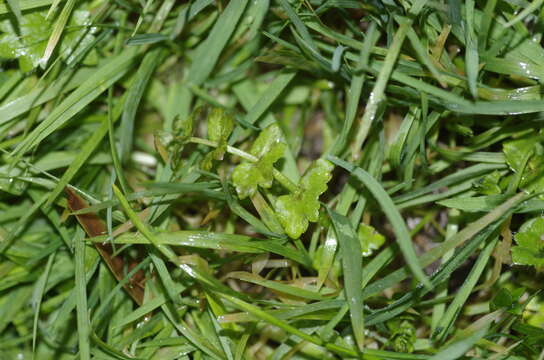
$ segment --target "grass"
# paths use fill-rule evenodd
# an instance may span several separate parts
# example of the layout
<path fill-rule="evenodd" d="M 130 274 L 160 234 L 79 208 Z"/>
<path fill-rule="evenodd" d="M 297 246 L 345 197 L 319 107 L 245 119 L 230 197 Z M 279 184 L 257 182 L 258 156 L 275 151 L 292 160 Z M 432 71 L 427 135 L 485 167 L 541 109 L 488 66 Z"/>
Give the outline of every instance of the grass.
<path fill-rule="evenodd" d="M 434 1 L 430 0 L 367 1 L 335 0 L 137 1 L 9 0 L 0 4 L 0 323 L 0 360 L 7 359 L 286 359 L 544 359 L 544 299 L 542 293 L 544 261 L 544 149 L 542 84 L 544 80 L 544 13 L 541 0 Z"/>

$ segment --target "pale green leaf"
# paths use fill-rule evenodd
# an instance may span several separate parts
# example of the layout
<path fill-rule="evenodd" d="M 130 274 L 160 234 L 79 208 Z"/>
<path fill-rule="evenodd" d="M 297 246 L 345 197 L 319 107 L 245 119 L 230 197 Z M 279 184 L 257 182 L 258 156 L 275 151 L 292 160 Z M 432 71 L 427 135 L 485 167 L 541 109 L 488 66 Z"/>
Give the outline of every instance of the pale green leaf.
<path fill-rule="evenodd" d="M 283 156 L 286 145 L 281 142 L 281 129 L 275 124 L 273 124 L 262 131 L 251 147 L 250 153 L 258 159 L 255 163 L 244 162 L 236 167 L 232 174 L 232 180 L 236 188 L 238 195 L 242 198 L 253 195 L 257 191 L 257 187 L 268 188 L 272 187 L 273 177 L 273 164 Z"/>
<path fill-rule="evenodd" d="M 319 196 L 327 190 L 327 184 L 332 177 L 331 173 L 333 166 L 329 161 L 322 159 L 318 159 L 310 166 L 300 181 L 298 191 L 292 194 L 278 197 L 275 206 L 277 213 L 278 219 L 288 235 L 292 238 L 299 238 L 302 233 L 305 232 L 310 222 L 317 222 L 319 215 L 319 209 L 320 205 L 318 200 Z"/>

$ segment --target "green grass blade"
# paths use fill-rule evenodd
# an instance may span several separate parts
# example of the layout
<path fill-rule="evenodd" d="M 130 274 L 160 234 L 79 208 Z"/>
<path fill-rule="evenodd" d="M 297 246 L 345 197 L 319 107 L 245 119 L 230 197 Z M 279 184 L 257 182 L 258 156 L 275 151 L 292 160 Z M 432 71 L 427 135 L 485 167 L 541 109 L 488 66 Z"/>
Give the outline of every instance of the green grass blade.
<path fill-rule="evenodd" d="M 188 72 L 187 82 L 199 86 L 209 77 L 230 37 L 234 31 L 239 20 L 243 13 L 249 0 L 239 0 L 241 1 L 229 2 L 225 9 L 215 24 L 209 35 L 206 39 L 196 50 L 193 58 L 198 60 L 193 62 Z"/>
<path fill-rule="evenodd" d="M 379 105 L 385 99 L 385 90 L 395 64 L 400 52 L 400 50 L 410 26 L 408 22 L 403 21 L 400 25 L 396 32 L 391 45 L 389 48 L 382 67 L 379 73 L 366 106 L 364 114 L 358 123 L 358 129 L 353 143 L 351 149 L 353 159 L 359 159 L 362 146 L 377 115 Z"/>
<path fill-rule="evenodd" d="M 479 340 L 488 332 L 488 327 L 483 327 L 472 334 L 446 347 L 428 359 L 431 360 L 454 360 L 460 358 Z"/>
<path fill-rule="evenodd" d="M 160 252 L 164 255 L 171 261 L 174 263 L 177 263 L 176 256 L 174 252 L 167 246 L 161 243 L 157 240 L 155 236 L 148 227 L 138 216 L 131 207 L 128 201 L 122 193 L 117 187 L 118 186 L 113 185 L 113 191 L 119 202 L 124 211 L 133 224 L 144 237 Z"/>
<path fill-rule="evenodd" d="M 442 87 L 446 87 L 446 83 L 441 74 L 436 66 L 433 62 L 430 56 L 425 48 L 421 42 L 418 35 L 413 29 L 414 28 L 409 28 L 406 34 L 409 40 L 417 55 L 421 61 L 428 69 L 434 77 L 440 84 Z"/>
<path fill-rule="evenodd" d="M 134 124 L 137 112 L 144 92 L 155 69 L 162 60 L 165 53 L 159 47 L 149 52 L 145 55 L 132 83 L 129 88 L 124 106 L 123 112 L 120 125 L 120 161 L 125 162 L 129 159 L 132 152 L 132 146 L 134 135 Z"/>
<path fill-rule="evenodd" d="M 69 18 L 76 3 L 76 0 L 68 0 L 66 4 L 65 4 L 54 25 L 43 55 L 41 61 L 43 67 L 47 64 L 57 45 L 65 28 Z"/>
<path fill-rule="evenodd" d="M 58 78 L 47 85 L 34 89 L 23 95 L 11 100 L 0 106 L 0 113 L 2 113 L 2 117 L 0 120 L 0 125 L 10 122 L 18 116 L 26 112 L 34 107 L 38 106 L 54 98 L 60 94 L 71 90 L 79 85 L 89 78 L 94 71 L 87 69 L 83 69 L 74 73 L 70 71 L 65 75 Z"/>
<path fill-rule="evenodd" d="M 498 239 L 494 239 L 487 244 L 481 252 L 473 267 L 462 286 L 456 293 L 454 299 L 447 309 L 444 315 L 437 326 L 438 333 L 434 334 L 436 339 L 439 341 L 443 341 L 447 335 L 451 327 L 455 321 L 461 309 L 476 285 L 491 255 L 491 254 L 497 243 Z"/>
<path fill-rule="evenodd" d="M 521 21 L 530 14 L 541 7 L 544 2 L 544 0 L 535 0 L 531 3 L 520 12 L 512 19 L 503 26 L 507 28 L 508 28 Z"/>
<path fill-rule="evenodd" d="M 91 356 L 90 351 L 90 336 L 91 332 L 90 327 L 87 300 L 87 293 L 86 289 L 87 285 L 85 266 L 85 257 L 86 245 L 84 239 L 84 232 L 79 226 L 74 239 L 75 247 L 74 258 L 75 264 L 75 286 L 78 333 L 79 355 L 81 360 L 90 360 Z"/>
<path fill-rule="evenodd" d="M 95 149 L 99 146 L 102 139 L 105 135 L 108 129 L 107 119 L 104 118 L 101 125 L 93 134 L 85 144 L 67 170 L 63 175 L 50 194 L 45 206 L 48 207 L 55 201 L 58 196 L 68 184 L 91 155 Z"/>
<path fill-rule="evenodd" d="M 294 25 L 297 31 L 308 45 L 317 52 L 317 48 L 306 26 L 290 5 L 287 0 L 278 0 L 279 4 L 283 7 L 289 19 Z"/>
<path fill-rule="evenodd" d="M 335 229 L 340 246 L 344 276 L 344 286 L 345 296 L 349 305 L 351 321 L 354 335 L 360 352 L 364 350 L 364 325 L 363 302 L 361 289 L 362 279 L 362 252 L 359 239 L 348 218 L 339 214 L 333 210 L 328 209 L 328 211 Z"/>
<path fill-rule="evenodd" d="M 351 128 L 356 115 L 364 83 L 367 75 L 363 72 L 353 76 L 351 81 L 346 103 L 345 119 L 344 120 L 341 131 L 330 151 L 331 154 L 336 156 L 341 152 L 346 145 Z M 357 68 L 368 66 L 371 50 L 379 38 L 380 35 L 377 31 L 377 25 L 375 22 L 371 22 L 367 31 L 365 39 L 359 55 L 359 59 L 357 64 Z"/>
<path fill-rule="evenodd" d="M 425 267 L 443 256 L 449 251 L 464 244 L 468 240 L 476 236 L 488 227 L 513 211 L 525 199 L 526 195 L 521 192 L 509 199 L 489 213 L 477 220 L 471 223 L 458 233 L 436 247 L 421 256 L 419 260 L 421 266 Z M 407 269 L 399 269 L 379 280 L 367 286 L 364 291 L 366 295 L 375 294 L 407 278 L 409 274 Z"/>
<path fill-rule="evenodd" d="M 51 4 L 54 0 L 18 0 L 18 4 L 19 8 L 21 11 L 33 9 L 46 6 Z M 0 15 L 9 14 L 11 11 L 9 6 L 3 3 L 1 4 L 0 5 Z"/>
<path fill-rule="evenodd" d="M 21 155 L 37 145 L 48 136 L 75 116 L 80 111 L 108 88 L 130 69 L 130 65 L 134 59 L 135 51 L 126 51 L 109 61 L 95 72 L 89 79 L 82 84 L 54 109 L 43 122 L 42 122 L 14 149 L 13 153 Z"/>
<path fill-rule="evenodd" d="M 16 18 L 20 25 L 22 23 L 23 19 L 19 0 L 7 0 L 7 2 L 12 11 Z"/>
<path fill-rule="evenodd" d="M 467 0 L 465 4 L 465 41 L 466 45 L 465 56 L 465 66 L 469 89 L 474 99 L 478 98 L 477 81 L 478 77 L 479 65 L 478 44 L 474 29 L 474 6 L 475 8 L 474 0 Z"/>
<path fill-rule="evenodd" d="M 250 304 L 232 296 L 225 294 L 220 293 L 220 296 L 241 310 L 246 311 L 251 314 L 265 321 L 286 331 L 314 344 L 318 345 L 322 345 L 321 340 L 305 333 L 290 325 L 286 322 L 279 319 L 273 316 L 267 312 L 262 310 L 258 307 L 254 305 Z"/>
<path fill-rule="evenodd" d="M 400 249 L 409 268 L 417 279 L 429 289 L 431 284 L 421 268 L 416 254 L 412 244 L 411 238 L 405 223 L 390 197 L 376 180 L 364 170 L 335 157 L 329 156 L 329 160 L 348 171 L 363 183 L 373 195 L 382 208 L 383 212 L 386 214 L 394 229 Z"/>
<path fill-rule="evenodd" d="M 36 283 L 33 293 L 32 298 L 32 306 L 35 313 L 34 318 L 32 334 L 32 347 L 33 355 L 35 355 L 36 344 L 36 340 L 38 327 L 38 323 L 40 314 L 40 310 L 44 296 L 45 289 L 48 281 L 50 272 L 55 258 L 56 252 L 53 252 L 49 257 L 44 272 Z"/>
<path fill-rule="evenodd" d="M 487 47 L 488 37 L 491 24 L 494 18 L 494 11 L 498 0 L 487 0 L 484 10 L 482 17 L 481 15 L 480 29 L 478 37 L 478 43 L 481 51 L 485 51 Z"/>

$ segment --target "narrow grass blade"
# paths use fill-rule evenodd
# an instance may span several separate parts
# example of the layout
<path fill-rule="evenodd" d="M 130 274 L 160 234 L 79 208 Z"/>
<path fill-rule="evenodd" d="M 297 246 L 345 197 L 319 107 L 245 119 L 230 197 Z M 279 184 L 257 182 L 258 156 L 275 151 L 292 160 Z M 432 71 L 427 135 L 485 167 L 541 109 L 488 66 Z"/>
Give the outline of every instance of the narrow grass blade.
<path fill-rule="evenodd" d="M 504 27 L 508 28 L 521 21 L 530 14 L 541 7 L 542 4 L 544 4 L 544 0 L 535 0 L 526 7 L 512 19 L 504 25 Z"/>
<path fill-rule="evenodd" d="M 394 198 L 395 203 L 400 204 L 407 201 L 429 193 L 444 187 L 456 184 L 468 179 L 472 179 L 476 177 L 493 171 L 494 170 L 506 168 L 504 165 L 490 164 L 477 164 L 459 171 L 450 175 L 445 176 L 440 180 L 421 188 L 399 196 Z"/>
<path fill-rule="evenodd" d="M 421 42 L 418 35 L 413 29 L 414 28 L 409 28 L 407 32 L 407 36 L 409 40 L 417 55 L 421 61 L 428 69 L 441 86 L 445 88 L 447 85 L 441 74 L 427 51 Z"/>
<path fill-rule="evenodd" d="M 19 9 L 22 11 L 27 10 L 33 9 L 46 6 L 51 4 L 54 0 L 18 0 Z M 0 5 L 0 15 L 2 15 L 9 14 L 11 11 L 9 6 L 3 3 L 1 4 Z"/>
<path fill-rule="evenodd" d="M 48 281 L 50 272 L 55 259 L 56 252 L 53 252 L 48 258 L 47 264 L 46 264 L 44 272 L 36 283 L 34 289 L 32 297 L 32 307 L 34 311 L 34 317 L 32 335 L 32 347 L 33 355 L 35 355 L 38 324 L 40 314 L 40 310 L 45 293 L 46 286 Z"/>
<path fill-rule="evenodd" d="M 284 330 L 289 333 L 293 334 L 304 340 L 308 341 L 317 345 L 322 345 L 322 341 L 319 339 L 309 335 L 290 325 L 288 323 L 273 316 L 267 312 L 262 310 L 258 307 L 254 305 L 248 303 L 235 297 L 222 293 L 218 295 L 223 298 L 241 310 L 246 311 L 262 320 L 263 320 Z"/>
<path fill-rule="evenodd" d="M 94 77 L 92 75 L 53 110 L 43 122 L 42 122 L 14 149 L 13 154 L 21 155 L 37 145 L 44 139 L 55 131 L 71 119 L 80 111 L 102 93 L 128 71 L 136 53 L 131 50 L 122 53 L 105 64 L 94 72 Z"/>
<path fill-rule="evenodd" d="M 465 55 L 465 66 L 469 89 L 474 99 L 478 98 L 477 82 L 479 67 L 479 61 L 477 37 L 476 37 L 474 29 L 474 17 L 475 7 L 474 0 L 467 0 L 465 4 L 465 42 L 466 46 Z"/>
<path fill-rule="evenodd" d="M 402 22 L 396 32 L 391 45 L 389 48 L 382 67 L 379 73 L 366 106 L 364 114 L 358 124 L 358 129 L 351 147 L 352 159 L 359 159 L 362 146 L 369 132 L 371 126 L 377 114 L 379 105 L 385 99 L 385 90 L 390 77 L 399 54 L 410 25 L 408 22 Z"/>
<path fill-rule="evenodd" d="M 50 6 L 47 14 L 46 19 L 49 19 L 51 15 L 55 13 L 58 7 L 61 2 L 61 0 L 53 0 L 51 6 Z"/>
<path fill-rule="evenodd" d="M 336 157 L 328 156 L 329 160 L 348 171 L 363 183 L 381 206 L 385 214 L 386 214 L 394 229 L 400 249 L 409 268 L 417 279 L 428 288 L 431 288 L 431 284 L 421 268 L 417 256 L 413 247 L 410 235 L 405 223 L 390 197 L 379 183 L 370 175 L 365 171 Z"/>
<path fill-rule="evenodd" d="M 134 211 L 131 207 L 128 201 L 122 193 L 117 187 L 118 186 L 113 185 L 113 190 L 115 195 L 119 201 L 121 206 L 133 224 L 152 245 L 160 252 L 167 257 L 167 259 L 174 263 L 178 263 L 175 253 L 167 246 L 161 243 L 157 240 L 155 236 L 143 222 L 140 218 Z"/>
<path fill-rule="evenodd" d="M 268 110 L 271 105 L 278 97 L 282 92 L 289 84 L 297 74 L 296 72 L 286 71 L 288 72 L 283 72 L 277 75 L 264 92 L 259 99 L 248 112 L 244 119 L 248 124 L 253 124 Z"/>
<path fill-rule="evenodd" d="M 75 272 L 76 306 L 78 331 L 79 349 L 79 355 L 81 360 L 90 360 L 91 356 L 90 351 L 90 329 L 86 290 L 87 284 L 85 276 L 85 250 L 84 233 L 79 227 L 74 238 L 75 248 L 74 256 L 75 258 Z"/>
<path fill-rule="evenodd" d="M 108 120 L 104 118 L 101 125 L 93 134 L 81 149 L 74 160 L 51 192 L 47 201 L 44 207 L 49 207 L 56 199 L 92 154 L 95 149 L 99 146 L 108 129 Z"/>
<path fill-rule="evenodd" d="M 7 0 L 7 2 L 13 13 L 17 19 L 20 25 L 22 23 L 23 19 L 21 11 L 20 2 L 19 0 Z"/>
<path fill-rule="evenodd" d="M 336 72 L 340 69 L 341 64 L 342 60 L 342 56 L 346 48 L 346 47 L 340 45 L 338 46 L 337 46 L 334 52 L 333 57 L 331 61 L 331 71 Z"/>
<path fill-rule="evenodd" d="M 485 51 L 487 47 L 488 36 L 492 21 L 494 20 L 494 11 L 498 0 L 487 0 L 480 23 L 480 30 L 478 36 L 478 41 L 479 47 L 481 51 Z"/>
<path fill-rule="evenodd" d="M 278 1 L 285 11 L 290 20 L 294 25 L 297 31 L 308 45 L 317 52 L 317 48 L 307 28 L 303 22 L 290 5 L 287 0 L 278 0 Z"/>
<path fill-rule="evenodd" d="M 125 277 L 118 282 L 111 290 L 106 298 L 102 302 L 100 306 L 93 313 L 93 318 L 92 323 L 98 323 L 102 320 L 104 311 L 111 305 L 111 302 L 121 288 L 128 284 L 137 273 L 149 265 L 150 259 L 146 258 L 128 272 Z M 165 302 L 167 298 L 158 296 Z M 142 306 L 137 309 L 142 309 L 143 305 Z"/>
<path fill-rule="evenodd" d="M 451 327 L 454 323 L 464 304 L 476 285 L 491 255 L 491 253 L 495 247 L 499 239 L 495 239 L 486 244 L 486 245 L 479 255 L 477 260 L 461 287 L 456 293 L 454 299 L 447 309 L 444 315 L 437 326 L 438 332 L 434 337 L 441 342 L 445 339 Z"/>
<path fill-rule="evenodd" d="M 327 278 L 332 267 L 334 262 L 336 251 L 338 247 L 338 243 L 337 236 L 333 229 L 329 228 L 326 233 L 325 240 L 324 244 L 322 245 L 321 260 L 318 265 L 318 274 L 317 285 L 319 289 L 322 286 Z"/>
<path fill-rule="evenodd" d="M 241 0 L 239 1 L 229 2 L 225 9 L 218 19 L 206 40 L 202 42 L 196 50 L 193 58 L 198 60 L 193 62 L 188 72 L 187 82 L 199 86 L 209 77 L 230 37 L 234 31 L 239 20 L 243 13 L 249 0 Z"/>
<path fill-rule="evenodd" d="M 440 351 L 428 359 L 431 360 L 454 360 L 462 357 L 466 352 L 472 348 L 474 344 L 484 336 L 488 331 L 488 327 L 483 327 L 472 334 L 444 348 Z"/>
<path fill-rule="evenodd" d="M 360 352 L 364 350 L 364 325 L 363 302 L 361 287 L 362 281 L 362 252 L 359 239 L 348 218 L 339 214 L 333 210 L 328 209 L 328 211 L 335 229 L 340 246 L 343 267 L 344 279 L 344 288 L 345 294 L 350 311 L 351 320 L 353 331 Z"/>
<path fill-rule="evenodd" d="M 350 131 L 354 120 L 356 116 L 363 86 L 367 75 L 363 72 L 359 74 L 354 74 L 351 81 L 346 103 L 345 117 L 340 134 L 331 148 L 330 153 L 333 155 L 338 155 L 344 148 L 347 142 Z M 357 65 L 357 69 L 368 65 L 372 47 L 373 47 L 379 38 L 380 34 L 377 31 L 377 25 L 375 22 L 371 22 L 367 31 L 365 39 L 359 55 L 359 59 Z"/>
<path fill-rule="evenodd" d="M 511 213 L 527 196 L 523 193 L 519 193 L 509 199 L 489 213 L 477 220 L 471 223 L 462 230 L 443 243 L 424 254 L 420 257 L 419 262 L 422 267 L 428 266 L 434 261 L 445 255 L 449 251 L 464 244 L 468 240 L 476 236 L 483 231 L 487 232 L 487 228 L 505 216 Z M 407 269 L 399 269 L 379 280 L 367 286 L 364 290 L 366 297 L 380 292 L 407 278 L 409 274 Z"/>
<path fill-rule="evenodd" d="M 124 318 L 121 322 L 116 324 L 117 327 L 122 327 L 143 317 L 148 314 L 152 313 L 156 309 L 165 304 L 168 300 L 164 295 L 159 295 L 147 301 L 141 306 L 136 309 L 131 313 Z M 182 285 L 177 284 L 173 290 L 178 293 L 183 291 L 186 288 Z"/>
<path fill-rule="evenodd" d="M 262 117 L 272 104 L 279 96 L 297 74 L 296 72 L 288 71 L 279 73 L 249 110 L 243 120 L 249 124 L 253 124 Z M 240 139 L 245 132 L 239 125 L 238 125 L 229 139 L 229 144 L 234 144 Z"/>
<path fill-rule="evenodd" d="M 205 231 L 177 231 L 171 232 L 161 231 L 154 233 L 154 238 L 157 243 L 163 246 L 184 246 L 205 249 L 211 249 L 251 253 L 271 252 L 292 260 L 297 262 L 306 266 L 311 266 L 311 263 L 305 255 L 289 246 L 285 246 L 284 241 L 280 241 L 271 239 L 262 240 L 243 235 L 214 233 Z M 153 244 L 147 237 L 140 233 L 124 233 L 115 239 L 115 244 Z M 106 241 L 106 235 L 92 237 L 90 240 L 96 243 L 100 243 Z"/>
<path fill-rule="evenodd" d="M 134 135 L 134 125 L 137 112 L 144 92 L 155 69 L 162 60 L 165 53 L 160 47 L 149 52 L 145 55 L 132 83 L 129 88 L 124 106 L 123 112 L 120 125 L 120 160 L 125 163 L 129 158 L 132 151 L 132 146 Z"/>
<path fill-rule="evenodd" d="M 426 4 L 427 4 L 428 0 L 415 0 L 414 2 L 413 0 L 412 6 L 410 9 L 410 14 L 412 14 L 416 16 L 419 14 Z"/>
<path fill-rule="evenodd" d="M 2 243 L 0 247 L 0 254 L 2 254 L 8 249 L 21 233 L 35 214 L 45 202 L 47 196 L 42 195 L 28 210 L 17 222 L 7 235 L 3 239 Z"/>
<path fill-rule="evenodd" d="M 326 297 L 316 292 L 291 285 L 284 284 L 274 281 L 265 279 L 255 274 L 244 272 L 233 272 L 228 274 L 228 278 L 233 278 L 252 283 L 262 286 L 269 289 L 293 296 L 305 299 L 314 300 L 324 300 Z"/>
<path fill-rule="evenodd" d="M 88 69 L 82 69 L 74 73 L 75 72 L 70 71 L 65 75 L 60 77 L 48 84 L 34 89 L 25 94 L 10 100 L 0 106 L 0 112 L 3 116 L 0 120 L 0 125 L 6 124 L 14 119 L 18 116 L 28 111 L 34 107 L 38 106 L 58 96 L 59 94 L 67 92 L 78 86 L 86 80 L 95 71 Z"/>
<path fill-rule="evenodd" d="M 61 12 L 57 20 L 53 26 L 52 32 L 48 42 L 41 60 L 42 66 L 45 66 L 48 62 L 59 41 L 69 19 L 75 4 L 76 4 L 76 0 L 68 0 Z"/>
<path fill-rule="evenodd" d="M 208 355 L 212 358 L 218 360 L 224 360 L 221 358 L 222 353 L 219 349 L 209 342 L 209 340 L 200 334 L 195 331 L 190 327 L 182 320 L 178 318 L 166 304 L 161 305 L 162 310 L 166 315 L 169 320 L 179 333 L 183 335 L 186 338 L 204 353 Z"/>

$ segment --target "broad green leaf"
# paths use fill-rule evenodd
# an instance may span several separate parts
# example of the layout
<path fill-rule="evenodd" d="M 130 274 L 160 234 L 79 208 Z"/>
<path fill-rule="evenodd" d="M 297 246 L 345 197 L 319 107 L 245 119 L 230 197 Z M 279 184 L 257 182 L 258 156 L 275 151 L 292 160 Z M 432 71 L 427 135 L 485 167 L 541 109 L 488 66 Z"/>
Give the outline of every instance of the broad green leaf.
<path fill-rule="evenodd" d="M 21 71 L 28 72 L 42 64 L 42 56 L 45 51 L 48 38 L 52 31 L 51 25 L 46 19 L 46 11 L 38 12 L 34 11 L 24 15 L 19 25 L 20 33 L 13 28 L 13 23 L 8 19 L 4 20 L 0 22 L 0 31 L 3 33 L 0 36 L 0 58 L 13 59 L 18 59 Z M 85 10 L 76 10 L 73 13 L 68 24 L 70 29 L 64 33 L 60 46 L 60 53 L 62 58 L 69 63 L 75 59 L 81 51 L 87 47 L 93 41 L 94 37 L 92 34 L 94 30 L 88 31 L 85 25 L 89 22 L 90 12 Z M 91 54 L 95 54 L 94 50 Z"/>
<path fill-rule="evenodd" d="M 320 205 L 318 200 L 319 196 L 327 190 L 327 184 L 332 177 L 331 173 L 333 166 L 329 161 L 322 159 L 317 159 L 309 168 L 299 182 L 299 189 L 295 193 L 278 197 L 275 204 L 278 219 L 286 232 L 291 238 L 296 239 L 308 228 L 309 222 L 317 222 L 319 215 L 319 209 Z"/>
<path fill-rule="evenodd" d="M 503 143 L 503 150 L 507 163 L 514 172 L 524 171 L 522 170 L 526 162 L 526 158 L 529 157 L 534 150 L 534 147 L 537 141 L 536 137 L 517 139 Z"/>
<path fill-rule="evenodd" d="M 0 37 L 0 57 L 10 59 L 18 59 L 21 71 L 27 72 L 38 66 L 46 45 L 47 37 L 50 32 L 50 25 L 45 18 L 45 13 L 39 12 L 32 12 L 32 13 L 24 15 L 22 20 L 19 24 L 20 32 L 20 37 L 17 33 L 12 22 L 8 19 L 3 20 L 0 24 L 0 30 L 4 33 Z"/>
<path fill-rule="evenodd" d="M 52 1 L 54 0 L 18 0 L 19 4 L 19 9 L 22 11 L 42 7 L 49 5 L 54 2 Z M 12 10 L 5 2 L 0 2 L 0 15 L 10 14 L 9 13 L 13 11 Z"/>
<path fill-rule="evenodd" d="M 480 179 L 474 183 L 474 187 L 480 194 L 487 195 L 498 195 L 502 193 L 501 187 L 499 183 L 503 177 L 499 171 L 496 170 L 491 173 L 484 176 Z"/>
<path fill-rule="evenodd" d="M 227 114 L 225 110 L 221 108 L 214 108 L 210 113 L 208 119 L 208 138 L 217 144 L 216 148 L 206 155 L 202 162 L 202 167 L 205 171 L 211 169 L 213 160 L 222 160 L 227 149 L 227 140 L 233 130 L 234 125 L 234 121 L 231 115 Z"/>
<path fill-rule="evenodd" d="M 232 174 L 232 180 L 236 188 L 238 195 L 242 198 L 253 195 L 257 190 L 258 186 L 265 188 L 271 188 L 273 180 L 273 164 L 283 156 L 286 145 L 281 142 L 281 129 L 275 124 L 273 124 L 262 131 L 251 147 L 250 153 L 258 159 L 256 162 L 244 162 L 236 167 Z"/>
<path fill-rule="evenodd" d="M 544 177 L 542 176 L 544 172 L 544 161 L 543 157 L 544 149 L 540 141 L 540 136 L 534 136 L 508 141 L 503 144 L 503 150 L 507 163 L 519 178 L 519 187 L 529 192 L 540 192 L 544 190 Z"/>
<path fill-rule="evenodd" d="M 369 256 L 376 250 L 380 248 L 385 242 L 385 237 L 381 234 L 376 231 L 372 226 L 362 223 L 361 222 L 358 229 L 357 234 L 361 244 L 361 248 L 363 256 Z"/>
<path fill-rule="evenodd" d="M 499 290 L 490 303 L 490 309 L 493 311 L 499 309 L 504 309 L 510 313 L 517 315 L 521 315 L 523 308 L 522 304 L 519 301 L 522 295 L 524 295 L 526 290 L 524 287 L 516 288 L 512 289 L 512 291 L 504 287 Z"/>
<path fill-rule="evenodd" d="M 527 222 L 514 237 L 517 245 L 512 247 L 512 259 L 514 263 L 524 265 L 531 265 L 540 267 L 544 266 L 544 218 L 538 217 Z"/>
<path fill-rule="evenodd" d="M 521 182 L 520 185 L 522 189 L 531 193 L 540 193 L 544 191 L 544 161 L 543 154 L 539 154 L 537 153 L 531 157 L 526 166 L 521 178 Z"/>

